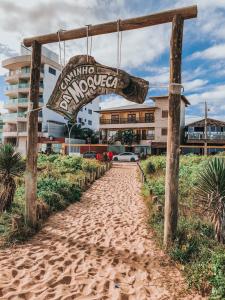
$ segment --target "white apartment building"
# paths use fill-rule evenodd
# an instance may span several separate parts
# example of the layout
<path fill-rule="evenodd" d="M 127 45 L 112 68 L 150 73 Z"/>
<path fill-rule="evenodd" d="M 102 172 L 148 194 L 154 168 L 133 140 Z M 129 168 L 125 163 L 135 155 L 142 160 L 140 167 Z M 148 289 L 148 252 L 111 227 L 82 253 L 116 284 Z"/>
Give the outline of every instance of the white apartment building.
<path fill-rule="evenodd" d="M 9 112 L 3 115 L 3 120 L 4 124 L 3 131 L 3 142 L 14 144 L 22 154 L 26 154 L 27 144 L 27 111 L 29 107 L 29 97 L 31 62 L 31 54 L 29 50 L 21 46 L 21 55 L 7 59 L 2 62 L 2 66 L 8 70 L 8 73 L 5 78 L 6 84 L 5 94 L 8 98 L 5 102 L 4 107 Z M 58 77 L 60 73 L 61 67 L 58 62 L 59 60 L 58 55 L 52 51 L 42 46 L 42 51 L 40 81 L 40 95 L 39 106 L 43 106 L 47 103 L 56 83 Z M 45 107 L 39 112 L 38 127 L 39 143 L 46 142 L 50 139 L 64 138 L 65 132 L 65 128 L 64 124 L 67 122 L 64 117 Z M 99 114 L 94 111 L 99 110 L 99 102 L 98 99 L 87 105 L 79 112 L 77 122 L 83 126 L 81 127 L 87 127 L 97 131 L 99 124 Z"/>
<path fill-rule="evenodd" d="M 98 114 L 99 108 L 99 98 L 97 98 L 82 108 L 81 109 L 78 114 L 77 121 L 77 123 L 81 125 L 82 127 L 89 128 L 95 131 L 99 130 L 99 112 Z"/>

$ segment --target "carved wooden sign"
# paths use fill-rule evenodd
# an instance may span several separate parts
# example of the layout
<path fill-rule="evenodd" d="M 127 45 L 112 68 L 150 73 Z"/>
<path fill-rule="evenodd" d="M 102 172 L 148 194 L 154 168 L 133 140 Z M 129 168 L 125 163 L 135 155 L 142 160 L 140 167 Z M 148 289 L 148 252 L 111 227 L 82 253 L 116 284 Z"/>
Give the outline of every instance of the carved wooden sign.
<path fill-rule="evenodd" d="M 47 107 L 75 121 L 78 113 L 82 106 L 87 104 L 100 95 L 114 93 L 124 97 L 126 99 L 138 103 L 143 103 L 147 95 L 149 83 L 143 79 L 129 75 L 128 73 L 118 69 L 105 66 L 97 63 L 93 57 L 89 56 L 87 61 L 87 55 L 79 55 L 71 58 L 63 70 L 61 75 L 58 80 L 51 96 L 48 102 Z"/>

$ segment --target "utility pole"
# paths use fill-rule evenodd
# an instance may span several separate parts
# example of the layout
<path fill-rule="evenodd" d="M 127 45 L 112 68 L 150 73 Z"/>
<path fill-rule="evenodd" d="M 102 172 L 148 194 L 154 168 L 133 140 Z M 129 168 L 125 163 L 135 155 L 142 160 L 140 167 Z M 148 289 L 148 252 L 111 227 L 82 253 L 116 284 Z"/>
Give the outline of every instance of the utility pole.
<path fill-rule="evenodd" d="M 207 103 L 205 100 L 205 117 L 204 132 L 204 140 L 205 138 L 204 147 L 204 155 L 207 156 L 207 114 L 208 112 Z"/>

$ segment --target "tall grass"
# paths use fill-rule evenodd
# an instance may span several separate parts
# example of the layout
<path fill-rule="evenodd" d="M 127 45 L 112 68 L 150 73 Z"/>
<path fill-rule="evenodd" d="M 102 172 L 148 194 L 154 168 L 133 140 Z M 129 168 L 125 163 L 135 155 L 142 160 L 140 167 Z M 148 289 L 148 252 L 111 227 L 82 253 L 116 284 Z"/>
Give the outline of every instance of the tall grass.
<path fill-rule="evenodd" d="M 172 248 L 168 252 L 172 259 L 182 264 L 188 285 L 196 290 L 203 295 L 207 295 L 212 299 L 225 299 L 225 248 L 215 240 L 215 234 L 213 226 L 210 220 L 209 215 L 205 213 L 196 194 L 195 188 L 198 184 L 199 173 L 204 169 L 211 157 L 206 157 L 191 155 L 189 156 L 181 156 L 180 162 L 179 179 L 179 220 L 178 224 L 177 237 Z M 163 233 L 165 181 L 165 174 L 166 160 L 165 156 L 153 156 L 142 162 L 142 166 L 146 173 L 147 181 L 143 186 L 143 193 L 148 199 L 150 190 L 158 197 L 158 201 L 154 202 L 150 200 L 148 201 L 149 213 L 149 224 L 155 233 L 156 240 L 162 245 Z"/>

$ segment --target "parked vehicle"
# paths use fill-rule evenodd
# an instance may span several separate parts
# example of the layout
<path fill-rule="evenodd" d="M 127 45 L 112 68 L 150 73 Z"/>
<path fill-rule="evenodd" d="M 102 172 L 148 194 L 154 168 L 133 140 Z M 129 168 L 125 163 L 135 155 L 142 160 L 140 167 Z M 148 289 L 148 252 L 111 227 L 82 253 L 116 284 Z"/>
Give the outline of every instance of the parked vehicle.
<path fill-rule="evenodd" d="M 96 159 L 97 153 L 93 151 L 89 151 L 91 152 L 86 152 L 83 154 L 83 158 L 94 159 Z"/>
<path fill-rule="evenodd" d="M 117 155 L 114 155 L 113 157 L 113 161 L 129 161 L 134 162 L 139 160 L 138 154 L 137 156 L 135 153 L 129 152 L 124 152 Z"/>

